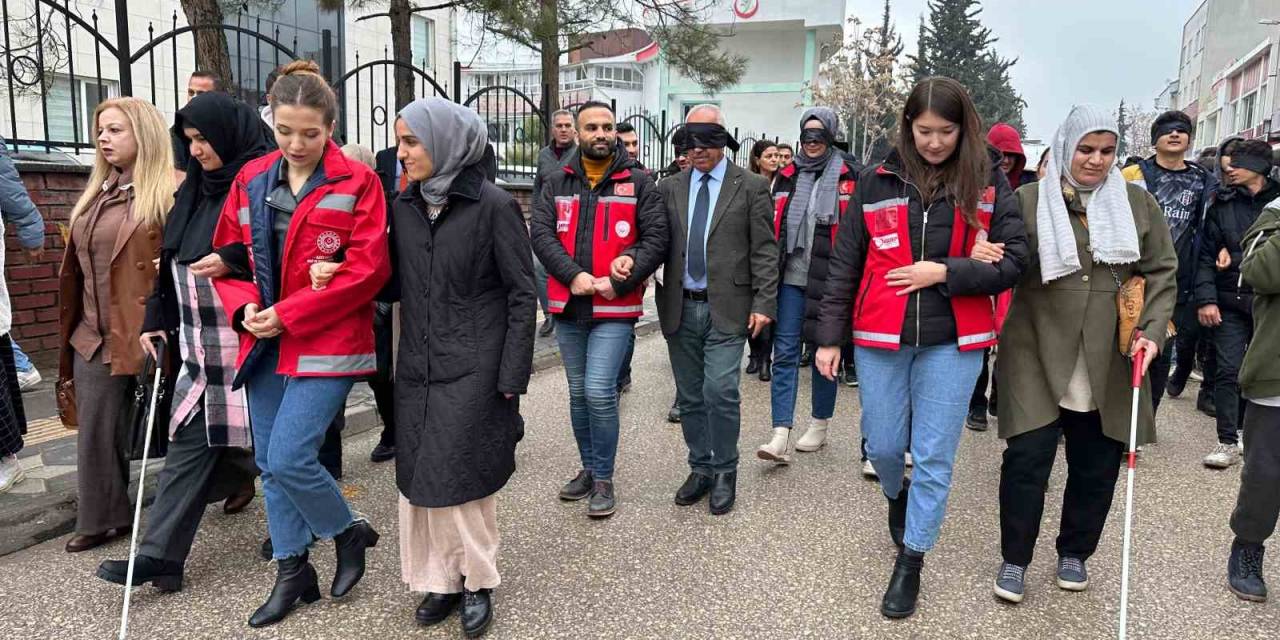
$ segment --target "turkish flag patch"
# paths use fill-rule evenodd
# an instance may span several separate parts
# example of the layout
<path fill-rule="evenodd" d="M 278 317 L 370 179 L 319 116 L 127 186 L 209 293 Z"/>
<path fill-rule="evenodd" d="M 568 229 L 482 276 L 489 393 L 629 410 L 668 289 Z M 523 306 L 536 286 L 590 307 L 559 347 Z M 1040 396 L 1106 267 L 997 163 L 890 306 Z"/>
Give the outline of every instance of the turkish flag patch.
<path fill-rule="evenodd" d="M 620 183 L 614 185 L 614 195 L 620 196 L 635 197 L 635 184 L 630 182 Z"/>

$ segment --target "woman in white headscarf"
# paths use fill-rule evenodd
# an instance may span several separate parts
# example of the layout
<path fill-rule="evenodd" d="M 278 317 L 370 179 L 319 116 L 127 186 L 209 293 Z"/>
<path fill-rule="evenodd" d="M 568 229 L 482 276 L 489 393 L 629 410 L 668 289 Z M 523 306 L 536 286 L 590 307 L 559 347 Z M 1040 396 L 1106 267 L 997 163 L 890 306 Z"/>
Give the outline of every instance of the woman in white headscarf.
<path fill-rule="evenodd" d="M 411 590 L 427 594 L 414 615 L 422 626 L 441 623 L 460 607 L 462 631 L 470 638 L 482 634 L 492 621 L 491 590 L 499 585 L 496 495 L 515 470 L 515 444 L 524 436 L 518 396 L 526 392 L 532 364 L 536 304 L 529 239 L 519 204 L 489 179 L 492 162 L 485 125 L 473 111 L 441 98 L 417 99 L 402 110 L 395 124 L 399 160 L 412 183 L 393 201 L 390 219 L 393 274 L 389 297 L 400 302 L 400 341 L 395 369 L 396 482 L 399 490 L 402 576 Z M 324 286 L 336 264 L 312 269 L 313 286 Z"/>
<path fill-rule="evenodd" d="M 1000 364 L 997 376 L 1002 398 L 998 436 L 1008 441 L 1002 464 L 1000 492 L 1002 564 L 995 580 L 995 595 L 1015 604 L 1023 599 L 1025 574 L 1038 536 L 1048 481 L 1061 435 L 1065 435 L 1068 472 L 1060 534 L 1057 539 L 1057 585 L 1064 590 L 1081 591 L 1089 584 L 1085 563 L 1095 550 L 1109 511 L 1129 430 L 1131 402 L 1130 356 L 1143 349 L 1147 366 L 1163 347 L 1175 300 L 1177 259 L 1163 213 L 1150 193 L 1124 180 L 1114 162 L 1118 138 L 1115 118 L 1097 106 L 1075 106 L 1052 140 L 1044 179 L 1016 190 L 1031 248 L 1031 263 L 1018 284 L 999 344 Z M 1136 326 L 1142 333 L 1120 353 L 1116 296 L 1119 285 L 1135 275 L 1145 278 L 1144 308 Z M 1137 445 L 1156 440 L 1148 386 L 1143 380 Z"/>

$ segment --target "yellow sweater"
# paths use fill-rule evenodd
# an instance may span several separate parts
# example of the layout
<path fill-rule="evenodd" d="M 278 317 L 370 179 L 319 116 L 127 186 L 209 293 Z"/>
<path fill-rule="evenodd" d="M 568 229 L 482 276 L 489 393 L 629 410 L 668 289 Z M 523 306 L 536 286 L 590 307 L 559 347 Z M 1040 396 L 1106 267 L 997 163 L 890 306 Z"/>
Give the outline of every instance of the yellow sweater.
<path fill-rule="evenodd" d="M 600 183 L 613 160 L 612 156 L 601 160 L 594 160 L 582 154 L 581 159 L 589 186 L 593 188 Z"/>

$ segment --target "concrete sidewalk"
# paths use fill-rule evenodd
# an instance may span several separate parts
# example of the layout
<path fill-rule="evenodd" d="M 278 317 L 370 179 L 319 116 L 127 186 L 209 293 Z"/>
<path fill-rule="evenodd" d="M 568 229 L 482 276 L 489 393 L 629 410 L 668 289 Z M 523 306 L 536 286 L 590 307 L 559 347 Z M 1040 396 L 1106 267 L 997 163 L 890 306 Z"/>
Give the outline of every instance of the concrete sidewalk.
<path fill-rule="evenodd" d="M 66 429 L 57 418 L 54 391 L 56 368 L 44 368 L 45 378 L 38 386 L 24 394 L 24 405 L 28 418 L 27 446 L 18 455 L 26 473 L 25 479 L 0 497 L 0 557 L 70 532 L 74 529 L 77 503 L 76 452 L 76 432 Z M 346 405 L 346 426 L 343 432 L 344 439 L 353 438 L 367 431 L 383 427 L 377 412 L 372 392 L 362 381 L 353 388 Z M 534 371 L 559 366 L 559 352 L 554 335 L 535 339 Z M 657 329 L 656 309 L 650 292 L 646 300 L 646 315 L 636 326 L 637 335 L 646 335 Z M 151 501 L 158 469 L 163 467 L 163 459 L 148 463 L 146 503 Z M 131 464 L 131 494 L 135 495 L 141 462 Z M 367 450 L 354 455 L 367 456 Z"/>

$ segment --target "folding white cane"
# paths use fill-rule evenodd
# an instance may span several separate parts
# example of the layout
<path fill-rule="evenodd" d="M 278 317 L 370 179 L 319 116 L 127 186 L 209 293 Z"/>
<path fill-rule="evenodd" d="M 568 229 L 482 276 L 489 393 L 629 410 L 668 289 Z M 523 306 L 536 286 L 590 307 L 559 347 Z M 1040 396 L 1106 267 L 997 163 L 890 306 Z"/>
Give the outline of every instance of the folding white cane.
<path fill-rule="evenodd" d="M 124 600 L 121 617 L 119 636 L 119 640 L 125 640 L 127 636 L 129 612 L 140 522 L 144 493 L 147 464 L 147 456 L 150 450 L 155 419 L 155 413 L 159 395 L 162 368 L 157 361 L 154 375 L 149 404 L 146 431 L 144 437 L 144 442 L 132 529 L 127 571 L 124 590 Z"/>
<path fill-rule="evenodd" d="M 1127 635 L 1127 614 L 1129 583 L 1129 570 L 1134 482 L 1136 462 L 1136 442 L 1139 411 L 1140 387 L 1144 374 L 1143 367 L 1146 351 L 1139 349 L 1132 361 L 1132 383 L 1133 393 L 1131 411 L 1131 422 L 1128 443 L 1127 466 L 1127 480 L 1122 557 L 1122 576 L 1119 633 L 1120 640 L 1125 640 Z M 1142 335 L 1137 333 L 1135 340 Z"/>

